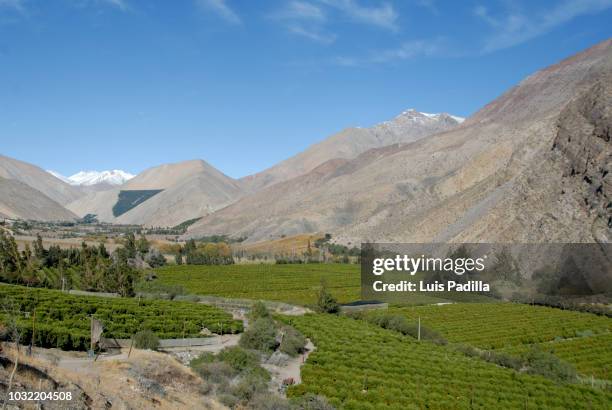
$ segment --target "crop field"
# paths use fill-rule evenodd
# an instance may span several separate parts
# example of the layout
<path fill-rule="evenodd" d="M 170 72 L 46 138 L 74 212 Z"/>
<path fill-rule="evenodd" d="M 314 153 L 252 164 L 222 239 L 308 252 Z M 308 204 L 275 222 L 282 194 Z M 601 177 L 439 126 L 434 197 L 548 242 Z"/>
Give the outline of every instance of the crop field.
<path fill-rule="evenodd" d="M 214 333 L 237 333 L 242 331 L 242 322 L 234 320 L 230 314 L 214 307 L 196 303 L 153 300 L 140 300 L 133 298 L 108 298 L 92 296 L 74 296 L 54 290 L 39 289 L 8 285 L 0 285 L 0 300 L 5 308 L 11 310 L 17 318 L 17 325 L 22 333 L 22 343 L 31 343 L 33 325 L 35 345 L 41 347 L 57 347 L 67 350 L 85 350 L 89 348 L 90 338 L 90 315 L 104 323 L 104 337 L 129 338 L 136 332 L 143 329 L 150 329 L 162 338 L 198 337 L 204 326 Z M 0 324 L 8 322 L 3 309 L 0 313 Z M 34 324 L 34 309 L 36 320 Z"/>
<path fill-rule="evenodd" d="M 612 332 L 612 319 L 587 313 L 568 311 L 553 308 L 510 303 L 485 304 L 479 303 L 461 303 L 439 306 L 394 307 L 389 309 L 389 313 L 399 313 L 413 320 L 420 317 L 422 325 L 439 331 L 452 343 L 464 343 L 483 349 L 495 349 L 546 342 L 561 338 L 573 338 L 584 333 L 600 334 Z"/>
<path fill-rule="evenodd" d="M 288 388 L 288 396 L 299 396 L 308 392 L 326 396 L 336 407 L 346 409 L 410 409 L 423 408 L 446 409 L 487 409 L 504 408 L 537 409 L 544 408 L 607 409 L 612 401 L 612 392 L 577 384 L 557 384 L 543 377 L 524 374 L 489 363 L 477 358 L 470 358 L 447 347 L 419 341 L 359 320 L 329 315 L 308 315 L 300 317 L 287 317 L 283 319 L 309 337 L 317 347 L 302 368 L 302 384 Z"/>
<path fill-rule="evenodd" d="M 573 365 L 579 373 L 585 377 L 592 377 L 605 380 L 612 380 L 612 333 L 607 333 L 596 335 L 586 335 L 581 337 L 536 344 L 540 349 L 553 354 L 563 360 Z M 513 355 L 520 355 L 528 351 L 531 346 L 523 345 L 504 348 L 504 352 Z"/>
<path fill-rule="evenodd" d="M 330 293 L 341 302 L 348 302 L 360 299 L 360 265 L 344 264 L 254 264 L 252 265 L 234 265 L 216 266 L 194 265 L 170 266 L 157 269 L 158 282 L 162 284 L 183 286 L 188 293 L 204 295 L 212 295 L 233 298 L 241 298 L 271 300 L 303 305 L 310 305 L 316 303 L 318 292 L 323 278 Z"/>

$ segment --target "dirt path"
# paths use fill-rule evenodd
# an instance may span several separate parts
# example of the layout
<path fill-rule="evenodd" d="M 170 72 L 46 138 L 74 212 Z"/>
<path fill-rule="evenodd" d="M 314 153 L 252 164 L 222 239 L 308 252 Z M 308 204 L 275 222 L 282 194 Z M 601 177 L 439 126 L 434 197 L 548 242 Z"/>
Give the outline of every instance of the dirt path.
<path fill-rule="evenodd" d="M 301 367 L 306 361 L 309 355 L 316 349 L 310 340 L 308 339 L 305 353 L 294 358 L 288 358 L 282 365 L 278 365 L 266 363 L 262 364 L 262 367 L 269 371 L 272 378 L 271 383 L 271 390 L 285 395 L 285 389 L 283 383 L 283 381 L 292 379 L 294 385 L 301 383 Z"/>

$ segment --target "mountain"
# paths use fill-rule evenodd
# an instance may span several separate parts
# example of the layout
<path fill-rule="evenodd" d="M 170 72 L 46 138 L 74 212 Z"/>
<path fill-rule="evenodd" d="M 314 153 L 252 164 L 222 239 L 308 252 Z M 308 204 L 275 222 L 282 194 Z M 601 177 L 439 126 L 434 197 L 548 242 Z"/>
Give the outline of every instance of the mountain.
<path fill-rule="evenodd" d="M 90 186 L 100 184 L 117 185 L 121 185 L 134 177 L 134 175 L 121 170 L 112 170 L 108 171 L 81 171 L 67 178 L 72 185 Z"/>
<path fill-rule="evenodd" d="M 82 195 L 78 188 L 74 187 L 34 165 L 8 157 L 0 155 L 0 177 L 10 180 L 18 181 L 40 192 L 60 205 L 64 205 L 77 199 Z"/>
<path fill-rule="evenodd" d="M 422 113 L 409 108 L 391 121 L 387 121 L 370 128 L 348 128 L 312 146 L 306 150 L 272 167 L 254 175 L 240 179 L 246 190 L 250 192 L 255 192 L 279 182 L 288 180 L 304 174 L 314 169 L 328 160 L 339 158 L 352 159 L 369 149 L 383 147 L 391 144 L 412 142 L 429 135 L 454 128 L 463 122 L 463 118 L 444 113 L 438 114 Z"/>
<path fill-rule="evenodd" d="M 233 202 L 243 194 L 240 184 L 235 180 L 225 175 L 201 159 L 172 164 L 165 164 L 146 170 L 122 185 L 106 191 L 91 193 L 69 204 L 67 208 L 81 216 L 91 213 L 96 214 L 101 221 L 130 224 L 171 227 L 188 220 L 206 215 Z"/>
<path fill-rule="evenodd" d="M 612 92 L 612 40 L 608 40 L 557 64 L 535 73 L 453 129 L 411 141 L 373 148 L 354 157 L 338 155 L 294 178 L 268 186 L 202 219 L 190 227 L 186 237 L 219 234 L 246 236 L 250 242 L 306 232 L 331 232 L 340 243 L 357 243 L 366 241 L 429 242 L 609 242 L 612 238 L 612 210 L 609 205 L 612 192 L 611 98 Z M 293 173 L 282 164 L 267 171 L 268 177 L 259 177 L 261 187 L 272 180 L 300 173 L 317 162 L 297 161 L 293 159 L 299 168 Z M 362 130 L 364 140 L 370 137 Z"/>
<path fill-rule="evenodd" d="M 0 177 L 0 218 L 23 219 L 31 219 L 51 221 L 76 219 L 76 215 L 67 210 L 61 205 L 48 197 L 41 192 L 17 180 Z"/>

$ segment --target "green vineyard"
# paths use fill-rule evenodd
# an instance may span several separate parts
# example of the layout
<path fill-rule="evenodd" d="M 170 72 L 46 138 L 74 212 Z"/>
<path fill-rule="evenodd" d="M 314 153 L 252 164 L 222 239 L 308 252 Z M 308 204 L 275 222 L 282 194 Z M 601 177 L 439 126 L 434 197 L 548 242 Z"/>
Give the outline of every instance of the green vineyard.
<path fill-rule="evenodd" d="M 223 297 L 271 300 L 304 305 L 315 304 L 322 278 L 330 292 L 341 302 L 348 302 L 360 299 L 360 278 L 359 265 L 341 264 L 283 264 L 279 265 L 263 264 L 239 265 L 213 266 L 197 265 L 170 266 L 157 269 L 158 282 L 165 285 L 179 285 L 184 287 L 187 292 L 194 294 L 222 296 Z"/>
<path fill-rule="evenodd" d="M 587 378 L 591 377 L 606 380 L 612 380 L 612 333 L 608 333 L 596 335 L 590 335 L 588 334 L 570 339 L 565 339 L 536 344 L 540 349 L 553 354 L 563 360 L 574 365 L 577 371 L 582 375 Z M 515 356 L 525 354 L 531 346 L 525 345 L 520 345 L 507 348 L 502 351 Z"/>
<path fill-rule="evenodd" d="M 103 336 L 109 338 L 130 338 L 135 332 L 145 329 L 151 330 L 161 338 L 199 337 L 202 329 L 206 328 L 215 333 L 238 333 L 242 331 L 242 322 L 232 319 L 231 315 L 217 308 L 196 303 L 153 300 L 140 300 L 133 298 L 108 298 L 92 296 L 75 296 L 53 290 L 27 288 L 19 286 L 0 285 L 0 299 L 4 308 L 0 313 L 0 324 L 7 326 L 9 319 L 8 315 L 16 319 L 16 323 L 21 332 L 22 343 L 29 344 L 34 332 L 34 345 L 41 347 L 56 347 L 68 350 L 87 350 L 90 342 L 90 316 L 100 320 L 104 326 Z"/>
<path fill-rule="evenodd" d="M 543 377 L 527 375 L 489 363 L 477 358 L 470 358 L 445 346 L 440 346 L 427 342 L 418 342 L 413 339 L 359 320 L 329 315 L 308 315 L 283 319 L 309 337 L 317 347 L 302 368 L 302 384 L 289 388 L 288 396 L 300 396 L 306 393 L 325 395 L 336 407 L 344 409 L 508 409 L 608 409 L 612 400 L 612 392 L 576 384 L 557 384 Z M 500 328 L 509 321 L 500 316 Z"/>
<path fill-rule="evenodd" d="M 511 346 L 524 345 L 551 341 L 557 338 L 573 338 L 585 332 L 600 334 L 612 331 L 612 319 L 602 316 L 553 308 L 509 303 L 488 304 L 474 303 L 462 303 L 437 306 L 396 307 L 389 309 L 389 313 L 401 314 L 415 321 L 420 317 L 423 325 L 442 333 L 452 343 L 464 343 L 483 349 L 497 349 Z"/>

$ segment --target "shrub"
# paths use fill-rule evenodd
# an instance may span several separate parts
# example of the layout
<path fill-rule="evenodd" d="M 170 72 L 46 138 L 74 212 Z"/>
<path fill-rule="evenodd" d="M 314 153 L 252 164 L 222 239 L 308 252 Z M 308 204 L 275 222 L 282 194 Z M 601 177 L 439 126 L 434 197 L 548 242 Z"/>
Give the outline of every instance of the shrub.
<path fill-rule="evenodd" d="M 157 350 L 159 347 L 159 339 L 156 334 L 150 330 L 146 329 L 136 333 L 134 336 L 134 344 L 136 348 L 143 349 Z"/>
<path fill-rule="evenodd" d="M 193 367 L 196 372 L 205 380 L 211 383 L 218 384 L 226 382 L 229 379 L 235 376 L 236 372 L 228 363 L 215 361 L 210 363 L 202 363 L 197 365 Z"/>
<path fill-rule="evenodd" d="M 361 317 L 367 321 L 383 328 L 396 331 L 414 338 L 419 338 L 419 328 L 418 324 L 409 322 L 404 315 L 386 314 L 362 315 Z M 446 344 L 447 342 L 443 336 L 434 330 L 421 326 L 420 329 L 420 336 L 421 340 L 428 340 L 438 344 Z"/>
<path fill-rule="evenodd" d="M 527 368 L 527 372 L 531 374 L 537 374 L 559 382 L 575 382 L 577 379 L 577 373 L 573 366 L 563 361 L 551 353 L 545 352 L 535 347 L 528 352 L 525 357 Z"/>
<path fill-rule="evenodd" d="M 340 311 L 340 306 L 337 301 L 327 290 L 326 284 L 322 282 L 321 287 L 319 293 L 317 305 L 318 310 L 323 313 L 328 313 L 335 314 Z"/>
<path fill-rule="evenodd" d="M 256 301 L 252 306 L 249 317 L 252 321 L 254 321 L 260 318 L 269 318 L 270 314 L 265 305 L 262 301 Z"/>
<path fill-rule="evenodd" d="M 262 392 L 255 395 L 249 403 L 249 408 L 256 410 L 292 410 L 294 409 L 287 400 L 281 397 L 271 393 L 266 392 Z"/>
<path fill-rule="evenodd" d="M 259 356 L 254 352 L 246 350 L 237 346 L 232 347 L 221 350 L 216 357 L 216 361 L 221 361 L 227 363 L 230 367 L 238 372 L 254 368 L 259 364 Z"/>
<path fill-rule="evenodd" d="M 291 401 L 292 407 L 297 410 L 334 410 L 334 407 L 329 403 L 325 397 L 316 394 L 308 393 L 304 395 Z"/>
<path fill-rule="evenodd" d="M 279 348 L 280 351 L 290 356 L 294 357 L 299 354 L 304 352 L 307 341 L 305 337 L 298 331 L 291 327 L 287 326 L 282 329 L 283 335 Z"/>
<path fill-rule="evenodd" d="M 254 321 L 252 324 L 242 335 L 239 342 L 240 346 L 248 349 L 252 349 L 264 352 L 268 352 L 272 351 L 277 347 L 276 334 L 276 329 L 274 321 L 269 318 L 261 318 Z"/>

